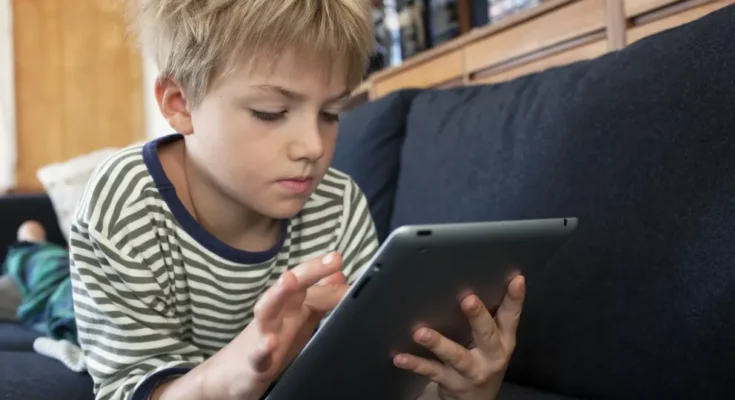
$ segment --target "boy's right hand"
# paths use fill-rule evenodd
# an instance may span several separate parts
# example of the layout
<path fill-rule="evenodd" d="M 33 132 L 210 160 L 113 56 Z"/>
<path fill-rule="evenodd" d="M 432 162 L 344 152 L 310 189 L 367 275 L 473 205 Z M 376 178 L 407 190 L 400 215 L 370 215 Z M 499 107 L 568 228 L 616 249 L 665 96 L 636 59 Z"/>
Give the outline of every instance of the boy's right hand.
<path fill-rule="evenodd" d="M 207 367 L 204 379 L 211 393 L 221 393 L 225 391 L 223 398 L 246 399 L 259 399 L 270 385 L 305 346 L 322 318 L 337 305 L 348 289 L 344 276 L 341 272 L 342 260 L 339 254 L 331 253 L 321 258 L 311 260 L 289 271 L 284 272 L 277 282 L 267 290 L 255 305 L 253 320 L 234 340 L 202 365 Z"/>

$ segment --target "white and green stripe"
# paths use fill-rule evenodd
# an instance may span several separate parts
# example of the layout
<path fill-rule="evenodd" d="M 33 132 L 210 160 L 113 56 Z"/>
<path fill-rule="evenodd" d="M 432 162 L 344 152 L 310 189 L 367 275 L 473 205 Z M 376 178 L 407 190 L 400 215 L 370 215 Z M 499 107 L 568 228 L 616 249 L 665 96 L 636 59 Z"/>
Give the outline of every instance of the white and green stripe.
<path fill-rule="evenodd" d="M 289 221 L 284 244 L 268 258 L 247 264 L 233 260 L 201 244 L 184 228 L 162 195 L 144 156 L 144 147 L 132 147 L 116 154 L 99 167 L 89 184 L 77 212 L 70 236 L 71 270 L 79 338 L 98 399 L 130 399 L 136 387 L 154 372 L 175 367 L 193 367 L 222 348 L 251 321 L 254 303 L 264 291 L 283 271 L 332 250 L 340 251 L 344 260 L 344 271 L 349 280 L 353 280 L 378 248 L 366 200 L 354 182 L 346 175 L 331 168 L 302 211 Z"/>

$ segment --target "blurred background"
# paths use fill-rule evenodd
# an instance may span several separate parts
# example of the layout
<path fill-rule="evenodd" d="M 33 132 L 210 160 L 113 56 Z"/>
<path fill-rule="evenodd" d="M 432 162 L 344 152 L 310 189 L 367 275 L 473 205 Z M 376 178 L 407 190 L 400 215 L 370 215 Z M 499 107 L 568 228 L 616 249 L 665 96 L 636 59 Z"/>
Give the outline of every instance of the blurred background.
<path fill-rule="evenodd" d="M 124 8 L 128 0 L 0 0 L 0 193 L 49 191 L 38 175 L 42 167 L 69 161 L 105 149 L 115 149 L 169 133 L 171 129 L 159 112 L 152 92 L 157 72 L 151 60 L 142 57 L 124 22 Z M 353 93 L 349 108 L 404 88 L 437 88 L 498 83 L 550 68 L 590 59 L 621 49 L 648 36 L 693 21 L 734 1 L 730 0 L 371 0 L 375 30 L 375 51 L 366 67 L 365 80 Z"/>
<path fill-rule="evenodd" d="M 39 168 L 50 163 L 59 162 L 106 147 L 118 147 L 170 132 L 168 125 L 159 115 L 152 93 L 152 86 L 156 76 L 155 65 L 143 58 L 125 30 L 122 8 L 125 2 L 109 0 L 0 0 L 0 154 L 0 193 L 10 190 L 24 192 L 41 190 L 42 186 L 36 175 Z M 367 70 L 367 75 L 397 65 L 418 54 L 447 42 L 478 27 L 500 21 L 515 13 L 539 4 L 540 0 L 373 0 L 377 49 Z"/>
<path fill-rule="evenodd" d="M 384 59 L 383 65 L 375 66 L 370 72 L 389 66 L 398 66 L 406 59 L 423 51 L 442 44 L 470 31 L 474 28 L 500 21 L 518 12 L 539 5 L 541 0 L 373 0 L 374 15 L 379 55 Z"/>

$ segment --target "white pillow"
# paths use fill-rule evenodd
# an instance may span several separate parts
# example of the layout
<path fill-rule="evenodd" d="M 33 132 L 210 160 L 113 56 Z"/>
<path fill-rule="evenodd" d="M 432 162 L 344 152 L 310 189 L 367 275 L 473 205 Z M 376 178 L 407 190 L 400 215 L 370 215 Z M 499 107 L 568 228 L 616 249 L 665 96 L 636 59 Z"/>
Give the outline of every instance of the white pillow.
<path fill-rule="evenodd" d="M 51 200 L 58 220 L 59 227 L 67 242 L 70 230 L 71 223 L 76 207 L 95 168 L 103 161 L 121 149 L 108 147 L 61 162 L 55 163 L 41 167 L 37 172 L 37 176 Z"/>

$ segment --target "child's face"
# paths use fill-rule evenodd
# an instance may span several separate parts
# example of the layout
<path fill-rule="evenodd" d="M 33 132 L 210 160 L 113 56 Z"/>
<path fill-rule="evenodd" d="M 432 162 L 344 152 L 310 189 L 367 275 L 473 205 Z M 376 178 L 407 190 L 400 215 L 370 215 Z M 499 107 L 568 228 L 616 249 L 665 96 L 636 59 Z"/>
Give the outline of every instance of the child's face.
<path fill-rule="evenodd" d="M 330 69 L 334 73 L 325 77 L 320 66 L 310 66 L 287 54 L 273 68 L 266 65 L 251 72 L 236 72 L 215 83 L 203 100 L 191 113 L 192 134 L 188 135 L 186 143 L 187 151 L 199 167 L 201 175 L 226 197 L 262 215 L 272 218 L 288 218 L 299 212 L 322 178 L 331 163 L 338 129 L 337 118 L 347 94 L 345 74 L 336 66 Z"/>

